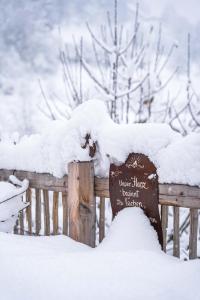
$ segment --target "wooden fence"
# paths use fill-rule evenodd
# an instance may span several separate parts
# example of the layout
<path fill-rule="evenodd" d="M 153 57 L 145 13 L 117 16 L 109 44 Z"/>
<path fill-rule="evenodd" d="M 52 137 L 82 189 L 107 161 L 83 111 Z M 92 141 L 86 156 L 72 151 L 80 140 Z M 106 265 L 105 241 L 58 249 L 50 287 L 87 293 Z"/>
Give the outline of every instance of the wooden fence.
<path fill-rule="evenodd" d="M 18 222 L 14 228 L 14 232 L 19 234 L 40 235 L 60 234 L 61 233 L 69 236 L 76 240 L 91 246 L 95 248 L 96 242 L 96 220 L 98 214 L 98 238 L 100 243 L 105 235 L 105 215 L 106 201 L 109 201 L 109 182 L 108 178 L 99 178 L 94 176 L 94 167 L 92 162 L 73 162 L 68 165 L 68 174 L 60 179 L 48 174 L 42 174 L 31 172 L 11 170 L 0 170 L 0 180 L 7 181 L 11 173 L 21 179 L 27 178 L 30 183 L 29 188 L 25 195 L 26 199 L 30 204 L 28 208 L 20 213 Z M 193 259 L 197 257 L 198 219 L 198 209 L 200 209 L 200 188 L 191 186 L 178 184 L 159 184 L 159 202 L 161 206 L 161 217 L 163 233 L 164 249 L 166 252 L 168 219 L 168 208 L 173 206 L 173 256 L 180 257 L 180 221 L 179 210 L 181 207 L 188 208 L 190 212 L 187 221 L 190 225 L 189 240 L 189 258 Z M 97 213 L 96 206 L 96 202 L 97 198 L 99 204 Z"/>

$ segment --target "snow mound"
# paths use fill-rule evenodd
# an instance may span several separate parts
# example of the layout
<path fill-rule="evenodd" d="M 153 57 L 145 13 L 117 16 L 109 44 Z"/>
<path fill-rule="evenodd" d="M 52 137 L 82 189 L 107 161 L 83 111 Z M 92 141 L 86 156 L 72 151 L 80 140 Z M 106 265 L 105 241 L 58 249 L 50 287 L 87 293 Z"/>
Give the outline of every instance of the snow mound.
<path fill-rule="evenodd" d="M 74 110 L 69 121 L 53 121 L 51 125 L 43 129 L 41 133 L 27 137 L 23 137 L 16 143 L 2 138 L 0 145 L 0 168 L 23 170 L 42 173 L 49 173 L 55 176 L 60 177 L 67 173 L 67 163 L 74 161 L 84 161 L 91 160 L 88 147 L 96 141 L 97 151 L 93 159 L 95 164 L 95 175 L 103 177 L 108 176 L 110 163 L 114 162 L 119 164 L 124 162 L 131 152 L 146 154 L 153 161 L 157 168 L 160 183 L 180 183 L 200 186 L 200 157 L 199 153 L 200 145 L 200 135 L 193 133 L 186 137 L 183 137 L 179 134 L 175 132 L 166 124 L 138 124 L 122 125 L 116 124 L 110 119 L 104 102 L 99 100 L 89 100 L 78 107 Z M 86 148 L 83 147 L 85 143 L 85 138 L 88 133 L 90 135 L 89 144 Z"/>
<path fill-rule="evenodd" d="M 191 134 L 176 141 L 171 144 L 166 148 L 161 149 L 157 154 L 158 168 L 159 179 L 161 182 L 176 183 L 186 183 L 190 185 L 196 185 L 200 186 L 200 135 L 199 133 L 191 133 Z"/>
<path fill-rule="evenodd" d="M 148 218 L 144 214 L 143 210 L 139 208 L 135 208 L 131 207 L 133 208 L 128 208 L 121 210 L 115 218 L 109 231 L 109 232 L 98 248 L 101 251 L 131 251 L 138 250 L 153 251 L 160 252 L 161 250 L 160 243 L 159 245 L 157 234 L 153 227 L 151 225 Z"/>

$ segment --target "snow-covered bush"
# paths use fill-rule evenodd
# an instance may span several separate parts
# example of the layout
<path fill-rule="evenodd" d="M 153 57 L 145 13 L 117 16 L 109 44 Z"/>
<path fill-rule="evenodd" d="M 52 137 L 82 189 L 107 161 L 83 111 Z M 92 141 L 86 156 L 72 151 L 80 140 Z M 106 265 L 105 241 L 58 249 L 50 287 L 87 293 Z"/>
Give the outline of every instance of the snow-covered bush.
<path fill-rule="evenodd" d="M 0 231 L 8 232 L 12 231 L 18 217 L 19 212 L 26 208 L 29 204 L 23 201 L 23 197 L 22 197 L 24 193 L 28 188 L 29 184 L 28 180 L 24 179 L 23 181 L 18 180 L 15 176 L 11 175 L 13 176 L 8 177 L 10 182 L 0 182 Z"/>

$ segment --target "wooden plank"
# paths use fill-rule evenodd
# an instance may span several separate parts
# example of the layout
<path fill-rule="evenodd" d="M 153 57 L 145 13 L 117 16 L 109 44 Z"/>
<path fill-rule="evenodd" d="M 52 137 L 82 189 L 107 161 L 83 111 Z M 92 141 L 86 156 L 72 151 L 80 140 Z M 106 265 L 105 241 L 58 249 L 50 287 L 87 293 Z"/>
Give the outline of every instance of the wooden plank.
<path fill-rule="evenodd" d="M 68 192 L 69 214 L 69 233 L 70 237 L 78 241 L 91 246 L 91 247 L 95 247 L 95 242 L 96 232 L 95 228 L 96 218 L 96 207 L 94 193 L 94 169 L 93 162 L 73 162 L 68 165 Z"/>
<path fill-rule="evenodd" d="M 105 236 L 105 199 L 106 198 L 102 197 L 100 199 L 100 206 L 99 221 L 99 242 L 101 242 Z"/>
<path fill-rule="evenodd" d="M 19 229 L 19 233 L 20 235 L 24 235 L 24 214 L 23 210 L 19 212 L 19 224 L 20 228 Z"/>
<path fill-rule="evenodd" d="M 109 191 L 109 179 L 107 178 L 103 178 L 95 177 L 94 182 L 95 195 L 98 197 L 101 197 L 110 198 Z"/>
<path fill-rule="evenodd" d="M 39 173 L 24 171 L 8 170 L 0 169 L 0 180 L 5 181 L 7 181 L 10 175 L 14 175 L 21 180 L 25 179 L 25 178 L 29 180 L 29 187 L 31 188 L 35 188 L 48 190 L 60 192 L 66 192 L 67 190 L 67 181 L 68 176 L 66 174 L 64 177 L 60 178 L 54 177 L 53 175 L 45 173 Z"/>
<path fill-rule="evenodd" d="M 68 235 L 68 206 L 67 193 L 65 192 L 66 193 L 62 193 L 62 197 L 63 213 L 63 233 L 64 235 Z"/>
<path fill-rule="evenodd" d="M 39 189 L 35 189 L 36 200 L 35 205 L 35 226 L 36 226 L 35 230 L 35 234 L 38 235 L 39 235 L 41 228 L 41 190 Z"/>
<path fill-rule="evenodd" d="M 179 218 L 180 220 L 179 213 L 179 207 L 173 207 L 173 226 L 174 226 L 173 230 L 174 228 L 173 232 L 174 230 L 173 237 L 173 256 L 178 257 L 180 257 L 180 244 L 179 227 Z"/>
<path fill-rule="evenodd" d="M 159 184 L 159 203 L 162 205 L 175 206 L 193 208 L 200 208 L 200 188 L 199 188 L 195 186 L 191 186 L 179 184 Z M 103 197 L 108 198 L 110 197 L 109 192 L 109 182 L 108 178 L 103 178 L 95 177 L 95 195 L 99 197 Z"/>
<path fill-rule="evenodd" d="M 160 200 L 160 204 L 165 205 L 179 206 L 195 208 L 200 208 L 200 189 L 199 187 L 180 184 L 159 184 Z M 25 178 L 29 180 L 30 184 L 30 188 L 36 188 L 50 190 L 60 192 L 67 192 L 68 176 L 66 175 L 62 178 L 57 178 L 50 174 L 44 173 L 39 173 L 24 171 L 8 170 L 0 169 L 0 180 L 8 180 L 9 175 L 15 174 L 21 180 Z M 108 178 L 103 178 L 95 177 L 95 195 L 101 197 L 109 198 L 109 182 Z"/>
<path fill-rule="evenodd" d="M 54 192 L 53 195 L 53 215 L 52 213 L 53 217 L 53 233 L 54 235 L 58 234 L 58 202 L 59 194 L 58 192 Z"/>
<path fill-rule="evenodd" d="M 189 258 L 192 259 L 198 258 L 197 257 L 197 244 L 198 226 L 198 209 L 190 209 L 190 228 L 189 245 Z"/>
<path fill-rule="evenodd" d="M 166 252 L 167 242 L 167 235 L 168 219 L 168 206 L 162 205 L 161 208 L 161 221 L 162 225 L 163 237 L 163 251 Z"/>
<path fill-rule="evenodd" d="M 30 188 L 34 188 L 45 189 L 60 192 L 67 192 L 68 176 L 66 175 L 62 178 L 57 178 L 50 174 L 44 173 L 38 173 L 25 171 L 21 171 L 0 169 L 0 180 L 7 181 L 10 175 L 15 175 L 21 180 L 25 178 L 29 180 L 30 184 Z M 195 205 L 199 207 L 200 197 L 200 188 L 196 186 L 192 186 L 180 184 L 159 184 L 159 189 L 161 200 L 161 204 L 165 204 L 163 202 L 164 196 L 175 196 L 175 197 L 179 196 L 179 199 L 183 198 L 190 198 L 189 203 L 187 200 L 188 206 L 190 201 L 194 201 L 196 197 Z M 96 196 L 109 198 L 109 182 L 108 178 L 103 178 L 95 177 L 95 194 Z M 180 206 L 182 203 L 178 203 L 172 198 L 167 201 L 166 205 L 173 205 Z"/>
<path fill-rule="evenodd" d="M 31 236 L 32 232 L 32 192 L 30 188 L 26 191 L 26 202 L 30 204 L 29 205 L 26 209 L 26 216 L 28 227 L 28 234 L 30 234 Z"/>
<path fill-rule="evenodd" d="M 175 206 L 179 207 L 192 208 L 200 208 L 200 199 L 197 199 L 193 197 L 185 197 L 177 196 L 163 195 L 159 195 L 159 203 L 162 205 Z"/>
<path fill-rule="evenodd" d="M 50 235 L 50 218 L 49 201 L 49 194 L 47 190 L 43 190 L 43 194 L 44 208 L 44 232 L 46 236 Z"/>
<path fill-rule="evenodd" d="M 193 197 L 200 198 L 200 188 L 196 186 L 192 186 L 180 184 L 159 184 L 159 191 L 160 195 L 167 195 L 185 197 Z"/>

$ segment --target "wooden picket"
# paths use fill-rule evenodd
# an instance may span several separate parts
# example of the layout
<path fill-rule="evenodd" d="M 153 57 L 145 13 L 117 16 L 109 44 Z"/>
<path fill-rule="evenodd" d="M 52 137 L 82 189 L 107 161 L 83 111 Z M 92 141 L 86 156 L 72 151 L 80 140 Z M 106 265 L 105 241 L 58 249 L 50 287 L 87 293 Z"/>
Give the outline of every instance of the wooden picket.
<path fill-rule="evenodd" d="M 54 192 L 53 195 L 53 214 L 52 212 L 53 216 L 53 234 L 56 235 L 58 234 L 58 217 L 59 219 L 58 214 L 58 204 L 59 196 L 58 192 Z"/>
<path fill-rule="evenodd" d="M 29 205 L 26 209 L 26 216 L 28 227 L 28 232 L 31 236 L 32 234 L 32 192 L 30 188 L 28 188 L 28 190 L 26 192 L 26 202 L 30 204 Z"/>
<path fill-rule="evenodd" d="M 20 226 L 19 230 L 19 234 L 22 235 L 24 234 L 24 213 L 22 210 L 19 214 L 19 228 Z"/>
<path fill-rule="evenodd" d="M 36 197 L 35 206 L 35 229 L 36 235 L 39 235 L 40 234 L 41 226 L 41 190 L 37 188 L 35 190 L 35 199 Z"/>
<path fill-rule="evenodd" d="M 43 190 L 43 195 L 44 211 L 44 228 L 45 234 L 46 236 L 50 235 L 50 216 L 49 199 L 49 195 L 47 190 Z"/>
<path fill-rule="evenodd" d="M 180 244 L 179 227 L 179 216 L 180 218 L 179 213 L 179 207 L 175 207 L 177 206 L 173 207 L 174 214 L 173 219 L 173 226 L 174 230 L 173 239 L 173 255 L 176 257 L 180 257 Z"/>
<path fill-rule="evenodd" d="M 68 207 L 67 194 L 68 193 L 64 192 L 62 194 L 62 198 L 63 214 L 63 227 L 62 225 L 63 229 L 62 232 L 64 235 L 68 235 L 68 218 L 69 216 L 68 211 Z"/>
<path fill-rule="evenodd" d="M 191 208 L 190 211 L 190 229 L 189 246 L 189 258 L 192 259 L 196 258 L 197 256 L 197 243 L 198 225 L 198 209 Z"/>
<path fill-rule="evenodd" d="M 162 225 L 163 237 L 163 251 L 166 252 L 167 246 L 167 235 L 168 219 L 168 206 L 164 205 L 162 205 L 161 208 L 161 221 Z"/>
<path fill-rule="evenodd" d="M 99 214 L 99 241 L 100 243 L 103 239 L 105 235 L 105 199 L 104 197 L 100 197 Z"/>

